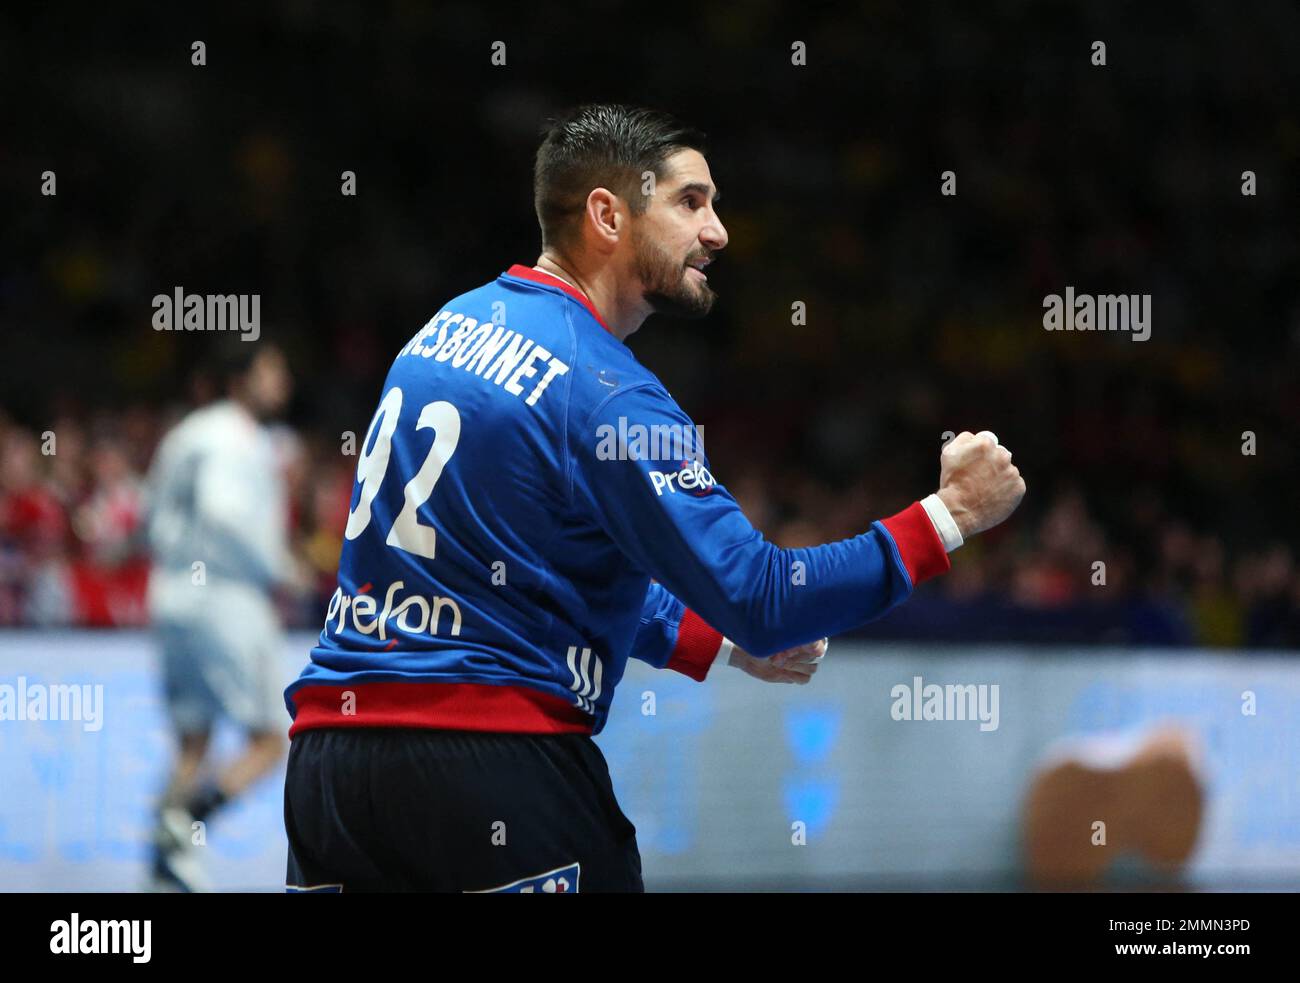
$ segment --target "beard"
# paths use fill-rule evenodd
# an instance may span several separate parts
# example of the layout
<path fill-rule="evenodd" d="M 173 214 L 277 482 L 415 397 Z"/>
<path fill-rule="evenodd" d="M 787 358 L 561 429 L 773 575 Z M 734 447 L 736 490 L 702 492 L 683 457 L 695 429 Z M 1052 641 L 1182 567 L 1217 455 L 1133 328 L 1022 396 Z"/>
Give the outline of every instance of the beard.
<path fill-rule="evenodd" d="M 688 319 L 701 318 L 708 314 L 718 297 L 705 281 L 699 281 L 690 275 L 685 261 L 678 261 L 655 242 L 641 237 L 634 231 L 634 271 L 644 286 L 643 296 L 655 312 Z"/>

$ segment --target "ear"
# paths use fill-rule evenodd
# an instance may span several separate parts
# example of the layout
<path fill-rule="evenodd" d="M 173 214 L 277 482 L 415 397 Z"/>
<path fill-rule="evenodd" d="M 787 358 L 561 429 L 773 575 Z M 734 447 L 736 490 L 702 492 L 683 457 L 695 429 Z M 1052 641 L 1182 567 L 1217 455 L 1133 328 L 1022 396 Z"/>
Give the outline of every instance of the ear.
<path fill-rule="evenodd" d="M 626 231 L 626 205 L 614 193 L 603 187 L 597 187 L 590 192 L 587 199 L 585 217 L 588 228 L 603 242 L 609 245 L 615 244 Z"/>

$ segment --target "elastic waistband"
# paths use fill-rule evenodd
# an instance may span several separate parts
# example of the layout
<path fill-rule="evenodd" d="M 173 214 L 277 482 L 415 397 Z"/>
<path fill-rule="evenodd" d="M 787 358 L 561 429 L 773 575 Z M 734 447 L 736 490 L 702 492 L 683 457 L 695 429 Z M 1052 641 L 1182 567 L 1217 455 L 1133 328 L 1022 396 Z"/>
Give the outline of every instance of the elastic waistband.
<path fill-rule="evenodd" d="M 349 727 L 406 727 L 516 733 L 593 733 L 593 720 L 564 699 L 529 687 L 470 683 L 368 682 L 345 685 L 313 684 L 303 686 L 290 696 L 296 711 L 288 737 L 307 729 Z"/>

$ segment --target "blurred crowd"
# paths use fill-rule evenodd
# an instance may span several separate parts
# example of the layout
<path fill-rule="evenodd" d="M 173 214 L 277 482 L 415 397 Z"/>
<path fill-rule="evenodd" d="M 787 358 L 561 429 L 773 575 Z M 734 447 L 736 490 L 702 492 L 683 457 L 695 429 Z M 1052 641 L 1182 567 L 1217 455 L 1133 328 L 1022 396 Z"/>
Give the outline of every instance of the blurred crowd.
<path fill-rule="evenodd" d="M 102 411 L 56 418 L 47 432 L 37 433 L 0 417 L 0 625 L 109 627 L 147 625 L 146 592 L 150 559 L 145 528 L 151 457 L 165 431 L 181 417 L 183 406 L 158 411 L 140 406 L 119 412 Z M 349 505 L 355 459 L 341 455 L 336 442 L 332 453 L 317 436 L 303 434 L 281 422 L 271 426 L 290 497 L 291 546 L 300 567 L 310 571 L 305 590 L 278 598 L 288 624 L 301 627 L 322 621 L 325 601 L 334 590 L 338 559 Z"/>
<path fill-rule="evenodd" d="M 1157 9 L 1126 8 L 1122 17 L 1010 2 L 990 16 L 951 2 L 914 15 L 906 5 L 863 3 L 824 23 L 765 7 L 763 16 L 703 15 L 690 29 L 709 73 L 703 86 L 677 26 L 646 24 L 635 44 L 552 58 L 555 39 L 589 30 L 582 11 L 522 8 L 509 30 L 506 66 L 488 61 L 497 30 L 471 3 L 387 8 L 274 2 L 229 12 L 229 34 L 211 31 L 212 66 L 192 70 L 174 32 L 144 33 L 104 13 L 88 37 L 64 37 L 54 21 L 35 33 L 58 43 L 4 48 L 5 71 L 49 82 L 13 106 L 0 171 L 17 204 L 0 232 L 0 314 L 6 354 L 0 373 L 0 623 L 138 624 L 146 564 L 138 534 L 149 454 L 181 409 L 212 397 L 191 383 L 196 339 L 150 329 L 151 296 L 173 290 L 259 293 L 264 335 L 288 351 L 300 388 L 282 431 L 297 546 L 320 577 L 316 596 L 285 600 L 292 624 L 318 624 L 332 583 L 355 461 L 338 451 L 343 431 L 364 432 L 391 356 L 444 301 L 538 254 L 530 165 L 544 117 L 580 100 L 650 101 L 704 128 L 731 243 L 709 272 L 721 300 L 704 322 L 652 319 L 629 343 L 703 429 L 712 468 L 770 540 L 794 547 L 849 536 L 934 489 L 945 432 L 992 429 L 1013 452 L 1030 491 L 1012 522 L 955 553 L 953 571 L 869 630 L 878 636 L 1279 647 L 1300 645 L 1300 516 L 1290 504 L 1300 464 L 1300 286 L 1300 197 L 1300 64 L 1291 46 L 1300 16 L 1290 4 L 1188 5 L 1174 25 Z M 1151 338 L 1043 331 L 1043 298 L 1068 286 L 1082 292 L 1152 294 Z M 58 171 L 58 199 L 35 195 L 44 168 Z M 807 42 L 808 65 L 790 66 L 790 38 Z M 1093 38 L 1108 39 L 1107 65 L 1091 65 Z M 357 196 L 338 194 L 343 170 L 356 173 Z M 940 195 L 943 171 L 955 172 L 957 195 Z M 1242 171 L 1255 172 L 1256 194 L 1242 195 Z M 429 51 L 438 50 L 438 84 L 430 84 Z"/>
<path fill-rule="evenodd" d="M 1256 549 L 1231 550 L 1216 531 L 1195 528 L 1166 510 L 1157 496 L 1145 498 L 1124 529 L 1102 527 L 1081 486 L 1060 489 L 1033 517 L 971 541 L 955 554 L 952 573 L 923 590 L 894 629 L 874 630 L 875 635 L 963 640 L 1049 640 L 1271 648 L 1300 645 L 1300 577 L 1292 547 L 1278 540 Z M 145 599 L 149 562 L 144 530 L 151 453 L 183 408 L 176 404 L 164 411 L 140 406 L 57 418 L 41 434 L 0 416 L 0 626 L 140 626 L 148 623 Z M 291 545 L 301 566 L 309 570 L 310 590 L 281 596 L 282 614 L 293 627 L 318 625 L 335 580 L 357 458 L 344 454 L 339 442 L 280 423 L 272 426 L 290 493 Z M 838 489 L 815 477 L 794 478 L 741 467 L 729 487 L 755 525 L 778 546 L 799 547 L 855 535 L 881 514 L 877 492 L 865 477 Z"/>

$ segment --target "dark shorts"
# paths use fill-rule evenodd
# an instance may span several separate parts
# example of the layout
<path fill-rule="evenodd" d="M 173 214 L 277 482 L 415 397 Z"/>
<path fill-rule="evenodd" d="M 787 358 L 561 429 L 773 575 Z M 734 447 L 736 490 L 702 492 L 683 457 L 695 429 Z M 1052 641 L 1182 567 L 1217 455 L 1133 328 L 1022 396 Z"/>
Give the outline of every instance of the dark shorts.
<path fill-rule="evenodd" d="M 644 891 L 634 827 L 616 802 L 605 758 L 590 736 L 571 734 L 540 735 L 395 728 L 308 729 L 292 738 L 285 787 L 285 822 L 289 845 L 286 884 L 289 891 L 612 891 Z"/>

